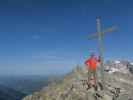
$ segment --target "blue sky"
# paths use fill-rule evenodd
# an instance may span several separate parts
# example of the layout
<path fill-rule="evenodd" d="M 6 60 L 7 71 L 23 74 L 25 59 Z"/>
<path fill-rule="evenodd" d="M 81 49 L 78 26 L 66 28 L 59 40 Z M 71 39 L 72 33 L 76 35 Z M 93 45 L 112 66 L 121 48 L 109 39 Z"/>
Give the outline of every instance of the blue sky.
<path fill-rule="evenodd" d="M 101 16 L 102 26 L 103 29 L 109 27 L 113 25 L 117 25 L 119 31 L 104 35 L 104 54 L 105 60 L 110 59 L 128 59 L 133 60 L 133 37 L 133 4 L 133 0 L 0 0 L 0 75 L 38 75 L 57 74 L 61 74 L 70 71 L 74 66 L 78 64 L 82 65 L 84 61 L 92 51 L 97 53 L 97 40 L 87 40 L 87 36 L 92 33 L 96 32 L 96 17 Z"/>

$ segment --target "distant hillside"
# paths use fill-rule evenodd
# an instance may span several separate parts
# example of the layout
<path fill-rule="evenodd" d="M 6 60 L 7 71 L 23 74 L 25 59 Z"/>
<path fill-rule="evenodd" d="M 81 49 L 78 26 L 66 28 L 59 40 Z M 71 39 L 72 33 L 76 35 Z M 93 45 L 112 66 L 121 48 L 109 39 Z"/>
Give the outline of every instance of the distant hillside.
<path fill-rule="evenodd" d="M 23 98 L 25 96 L 27 95 L 18 91 L 16 91 L 10 88 L 8 88 L 2 85 L 0 85 L 0 100 L 21 100 L 21 98 Z"/>
<path fill-rule="evenodd" d="M 29 76 L 0 76 L 0 84 L 4 85 L 5 86 L 13 89 L 17 91 L 24 92 L 22 93 L 28 94 L 32 93 L 32 92 L 40 90 L 43 86 L 47 86 L 48 84 L 48 76 L 42 76 L 33 75 Z"/>
<path fill-rule="evenodd" d="M 104 70 L 105 78 L 105 87 L 104 96 L 99 84 L 97 92 L 92 88 L 91 87 L 88 91 L 87 88 L 86 90 L 87 86 L 85 83 L 84 85 L 82 80 L 86 80 L 87 78 L 87 71 L 83 68 L 79 67 L 75 68 L 72 72 L 66 75 L 65 76 L 63 80 L 62 78 L 62 81 L 55 83 L 57 82 L 54 82 L 48 86 L 41 89 L 41 90 L 23 98 L 23 100 L 104 100 L 116 100 L 115 97 L 118 100 L 133 100 L 133 77 L 131 69 L 133 69 L 133 67 L 132 63 L 123 61 L 109 61 L 108 63 L 104 64 L 104 66 L 105 72 Z M 97 73 L 98 81 L 101 82 L 100 66 L 98 66 Z"/>

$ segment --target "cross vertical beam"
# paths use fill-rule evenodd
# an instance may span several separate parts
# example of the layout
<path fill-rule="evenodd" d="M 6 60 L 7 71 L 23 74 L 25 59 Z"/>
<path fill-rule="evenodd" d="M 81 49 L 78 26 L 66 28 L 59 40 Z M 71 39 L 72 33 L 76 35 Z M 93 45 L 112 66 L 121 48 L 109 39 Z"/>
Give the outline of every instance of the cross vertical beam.
<path fill-rule="evenodd" d="M 104 86 L 105 86 L 104 75 L 104 63 L 103 52 L 103 48 L 102 37 L 102 33 L 101 26 L 100 19 L 98 16 L 96 19 L 96 25 L 98 38 L 98 48 L 100 60 L 101 74 L 101 79 L 103 87 L 103 91 L 105 89 Z"/>
<path fill-rule="evenodd" d="M 98 50 L 100 59 L 100 63 L 101 71 L 100 69 L 101 75 L 101 80 L 103 88 L 103 96 L 104 94 L 105 87 L 105 83 L 104 68 L 104 64 L 103 49 L 103 45 L 102 40 L 105 33 L 109 33 L 117 30 L 117 27 L 115 26 L 113 26 L 103 30 L 101 30 L 101 26 L 100 17 L 97 17 L 96 20 L 96 30 L 98 31 L 92 34 L 88 37 L 89 40 L 94 39 L 98 39 Z"/>

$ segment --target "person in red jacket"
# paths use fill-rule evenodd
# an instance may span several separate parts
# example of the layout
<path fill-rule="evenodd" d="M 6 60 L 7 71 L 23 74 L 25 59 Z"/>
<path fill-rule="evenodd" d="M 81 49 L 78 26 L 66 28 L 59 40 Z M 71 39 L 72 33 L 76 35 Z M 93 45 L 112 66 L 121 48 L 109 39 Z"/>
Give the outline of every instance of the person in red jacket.
<path fill-rule="evenodd" d="M 85 64 L 87 68 L 88 72 L 88 81 L 92 82 L 93 85 L 95 85 L 96 81 L 96 71 L 97 63 L 101 61 L 93 54 L 91 54 L 89 58 L 85 61 Z"/>

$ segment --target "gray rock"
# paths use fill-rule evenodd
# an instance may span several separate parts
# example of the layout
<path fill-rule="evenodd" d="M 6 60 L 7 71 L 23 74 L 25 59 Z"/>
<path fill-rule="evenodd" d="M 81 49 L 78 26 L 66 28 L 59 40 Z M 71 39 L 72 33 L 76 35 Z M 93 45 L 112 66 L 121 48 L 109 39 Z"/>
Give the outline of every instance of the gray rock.
<path fill-rule="evenodd" d="M 129 65 L 128 66 L 129 62 L 127 61 L 109 61 L 111 62 L 107 62 L 104 66 L 105 70 L 105 81 L 104 87 L 105 85 L 105 91 L 102 91 L 100 87 L 100 85 L 98 85 L 98 89 L 96 92 L 94 88 L 91 88 L 87 90 L 87 85 L 85 80 L 87 79 L 87 71 L 83 68 L 79 67 L 73 70 L 71 73 L 67 74 L 63 80 L 56 84 L 50 85 L 46 88 L 38 92 L 24 98 L 23 100 L 103 100 L 103 98 L 106 100 L 133 100 L 133 75 L 131 74 L 133 70 L 133 66 Z M 97 70 L 97 74 L 98 82 L 101 82 L 100 67 L 100 65 Z M 116 70 L 111 72 L 111 71 L 113 68 L 118 70 Z M 109 71 L 106 70 L 107 68 Z"/>

